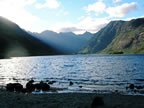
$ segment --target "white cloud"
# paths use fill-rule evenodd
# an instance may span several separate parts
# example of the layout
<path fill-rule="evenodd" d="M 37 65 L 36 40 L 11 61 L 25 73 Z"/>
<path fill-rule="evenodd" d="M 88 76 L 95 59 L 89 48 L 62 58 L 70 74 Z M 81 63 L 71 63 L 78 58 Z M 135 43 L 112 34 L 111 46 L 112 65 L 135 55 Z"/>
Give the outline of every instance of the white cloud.
<path fill-rule="evenodd" d="M 106 5 L 101 1 L 103 0 L 99 0 L 99 1 L 93 4 L 91 4 L 86 7 L 83 8 L 88 12 L 89 12 L 93 11 L 97 13 L 95 14 L 99 14 L 104 12 L 106 7 Z"/>
<path fill-rule="evenodd" d="M 110 16 L 111 17 L 123 17 L 127 15 L 130 11 L 135 10 L 136 10 L 137 5 L 136 2 L 131 2 L 133 3 L 128 3 L 130 4 L 126 3 L 119 6 L 113 7 L 111 7 L 107 8 L 106 11 Z"/>
<path fill-rule="evenodd" d="M 79 21 L 85 18 L 85 16 L 81 16 L 76 19 Z"/>
<path fill-rule="evenodd" d="M 62 29 L 65 28 L 75 27 L 75 24 L 74 24 L 70 22 L 60 22 L 58 23 L 57 23 L 50 27 L 49 29 L 54 31 L 57 32 L 63 32 Z"/>
<path fill-rule="evenodd" d="M 106 18 L 98 18 L 86 17 L 78 23 L 77 26 L 82 29 L 86 31 L 88 31 L 92 33 L 96 33 L 98 31 L 108 23 L 108 19 Z"/>
<path fill-rule="evenodd" d="M 64 22 L 58 23 L 53 26 L 50 28 L 48 29 L 58 32 L 73 32 L 77 34 L 81 34 L 85 32 L 86 31 L 88 31 L 92 33 L 96 33 L 98 31 L 103 27 L 109 22 L 107 18 L 98 18 L 86 17 L 84 18 L 80 21 L 78 23 L 74 24 L 70 22 Z"/>
<path fill-rule="evenodd" d="M 32 15 L 32 14 L 25 10 L 25 6 L 30 5 L 34 3 L 35 3 L 36 0 L 3 0 L 1 1 L 0 2 L 0 16 L 2 16 L 16 23 L 22 27 L 23 28 L 28 29 L 26 30 L 32 29 L 32 26 L 30 26 L 39 20 L 39 18 L 37 17 Z"/>
<path fill-rule="evenodd" d="M 56 16 L 62 16 L 60 15 L 65 16 L 69 14 L 69 12 L 63 9 L 59 10 L 56 14 Z"/>
<path fill-rule="evenodd" d="M 36 4 L 36 8 L 57 8 L 61 5 L 60 4 L 57 0 L 46 0 L 44 4 L 39 4 L 41 3 Z"/>
<path fill-rule="evenodd" d="M 121 0 L 113 0 L 114 3 L 117 3 L 123 1 Z"/>

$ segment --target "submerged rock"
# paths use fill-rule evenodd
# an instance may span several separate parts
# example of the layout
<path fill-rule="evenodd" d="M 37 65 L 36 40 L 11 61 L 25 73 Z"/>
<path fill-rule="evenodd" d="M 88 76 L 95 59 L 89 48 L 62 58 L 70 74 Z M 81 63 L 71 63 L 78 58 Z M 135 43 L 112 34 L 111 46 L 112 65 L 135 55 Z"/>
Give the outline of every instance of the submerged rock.
<path fill-rule="evenodd" d="M 136 89 L 143 89 L 143 86 L 136 86 Z"/>
<path fill-rule="evenodd" d="M 134 87 L 134 84 L 130 84 L 129 87 L 130 89 L 134 89 L 135 85 Z"/>
<path fill-rule="evenodd" d="M 73 84 L 74 83 L 70 81 L 69 85 L 72 86 Z"/>
<path fill-rule="evenodd" d="M 48 84 L 52 84 L 56 83 L 56 81 L 48 81 Z"/>

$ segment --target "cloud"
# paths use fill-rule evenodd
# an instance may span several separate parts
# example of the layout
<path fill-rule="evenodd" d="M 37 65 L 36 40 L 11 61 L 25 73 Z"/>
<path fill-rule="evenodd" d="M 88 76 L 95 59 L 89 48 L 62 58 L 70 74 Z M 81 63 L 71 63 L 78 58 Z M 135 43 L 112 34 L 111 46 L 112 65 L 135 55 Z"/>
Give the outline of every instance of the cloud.
<path fill-rule="evenodd" d="M 111 17 L 123 17 L 127 15 L 130 11 L 135 10 L 136 10 L 137 5 L 136 2 L 131 2 L 133 3 L 125 3 L 119 6 L 114 7 L 110 7 L 106 9 L 106 11 L 110 16 Z"/>
<path fill-rule="evenodd" d="M 26 6 L 34 4 L 37 1 L 35 0 L 4 0 L 0 1 L 0 16 L 2 16 L 16 23 L 22 27 L 23 28 L 27 29 L 27 30 L 32 28 L 32 26 L 30 25 L 32 25 L 39 20 L 39 18 L 35 16 L 34 16 L 25 9 Z"/>
<path fill-rule="evenodd" d="M 51 30 L 58 32 L 73 32 L 77 34 L 81 34 L 85 32 L 86 31 L 88 31 L 92 33 L 96 33 L 98 31 L 102 28 L 109 22 L 107 18 L 99 18 L 85 17 L 86 18 L 82 18 L 79 22 L 75 24 L 68 22 L 63 22 L 55 24 L 53 27 L 49 28 Z"/>
<path fill-rule="evenodd" d="M 99 1 L 93 4 L 91 4 L 86 7 L 83 8 L 88 12 L 92 12 L 93 11 L 97 13 L 95 14 L 99 14 L 104 12 L 106 7 L 106 5 L 101 1 L 103 0 L 99 0 Z"/>
<path fill-rule="evenodd" d="M 89 16 L 87 17 L 86 17 L 77 24 L 78 27 L 86 31 L 88 31 L 92 33 L 96 33 L 98 31 L 108 23 L 108 19 L 106 18 L 93 18 Z"/>
<path fill-rule="evenodd" d="M 123 1 L 121 0 L 113 0 L 114 3 L 117 3 Z"/>
<path fill-rule="evenodd" d="M 60 32 L 78 32 L 83 31 L 85 30 L 75 27 L 68 27 L 64 28 L 62 28 L 61 27 Z"/>
<path fill-rule="evenodd" d="M 38 3 L 35 5 L 37 9 L 38 8 L 57 8 L 61 5 L 60 4 L 57 0 L 45 0 L 45 3 L 43 4 Z"/>
<path fill-rule="evenodd" d="M 62 29 L 69 28 L 77 26 L 76 25 L 70 22 L 60 22 L 58 23 L 57 23 L 53 25 L 50 27 L 49 28 L 49 29 L 54 31 L 57 32 L 62 32 L 64 30 Z M 66 32 L 66 31 L 65 30 L 65 32 Z"/>

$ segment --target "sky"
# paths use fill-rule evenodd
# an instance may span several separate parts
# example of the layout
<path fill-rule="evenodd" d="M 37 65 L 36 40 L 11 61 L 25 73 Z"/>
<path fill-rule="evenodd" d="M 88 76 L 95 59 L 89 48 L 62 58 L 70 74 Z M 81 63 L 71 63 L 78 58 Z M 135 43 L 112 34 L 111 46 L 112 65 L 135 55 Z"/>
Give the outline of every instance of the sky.
<path fill-rule="evenodd" d="M 92 33 L 96 33 L 97 32 L 107 24 L 111 21 L 116 20 L 125 20 L 127 21 L 136 18 L 144 17 L 144 1 L 142 0 L 0 0 L 0 16 L 2 16 L 14 22 L 20 26 L 22 28 L 29 31 L 35 32 L 39 32 L 39 33 L 45 30 L 51 30 L 57 32 L 73 32 L 77 34 L 81 34 L 87 31 Z"/>

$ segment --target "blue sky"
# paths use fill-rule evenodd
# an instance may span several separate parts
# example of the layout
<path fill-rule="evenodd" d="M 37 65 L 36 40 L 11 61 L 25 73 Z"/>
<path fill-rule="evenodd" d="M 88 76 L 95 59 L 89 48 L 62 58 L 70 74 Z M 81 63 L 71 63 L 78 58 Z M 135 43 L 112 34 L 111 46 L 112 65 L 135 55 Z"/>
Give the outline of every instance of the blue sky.
<path fill-rule="evenodd" d="M 0 0 L 0 16 L 1 16 L 5 17 L 14 22 L 18 24 L 20 27 L 33 32 L 41 32 L 45 30 L 52 30 L 58 32 L 73 32 L 78 34 L 87 31 L 94 33 L 95 33 L 103 27 L 108 23 L 113 20 L 129 20 L 134 18 L 143 17 L 144 17 L 144 1 L 142 0 L 90 0 Z"/>

